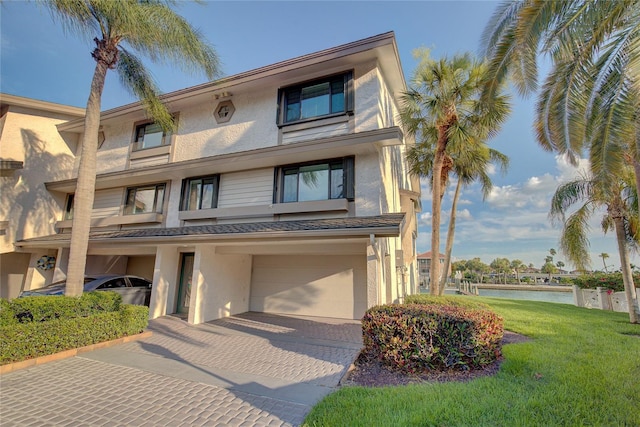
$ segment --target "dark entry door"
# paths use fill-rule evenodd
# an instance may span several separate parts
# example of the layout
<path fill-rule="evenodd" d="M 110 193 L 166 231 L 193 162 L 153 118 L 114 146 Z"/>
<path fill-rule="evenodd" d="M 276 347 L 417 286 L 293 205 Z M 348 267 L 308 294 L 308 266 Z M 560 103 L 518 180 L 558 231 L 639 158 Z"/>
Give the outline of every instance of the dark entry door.
<path fill-rule="evenodd" d="M 195 253 L 182 253 L 179 287 L 177 306 L 177 313 L 182 314 L 187 314 L 189 311 L 189 306 L 190 302 L 192 281 Z"/>

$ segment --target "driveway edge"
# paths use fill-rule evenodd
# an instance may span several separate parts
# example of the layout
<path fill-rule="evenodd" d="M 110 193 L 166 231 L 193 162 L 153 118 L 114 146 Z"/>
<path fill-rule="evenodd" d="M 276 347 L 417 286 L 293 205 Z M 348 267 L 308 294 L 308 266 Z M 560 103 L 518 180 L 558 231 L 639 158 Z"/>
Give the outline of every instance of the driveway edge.
<path fill-rule="evenodd" d="M 38 357 L 18 362 L 11 363 L 0 366 L 0 375 L 43 364 L 76 356 L 76 355 L 102 348 L 105 348 L 120 344 L 138 340 L 150 337 L 153 333 L 150 331 L 146 331 L 139 334 L 119 338 L 114 340 L 102 342 L 82 347 L 76 349 L 72 349 L 48 355 Z"/>

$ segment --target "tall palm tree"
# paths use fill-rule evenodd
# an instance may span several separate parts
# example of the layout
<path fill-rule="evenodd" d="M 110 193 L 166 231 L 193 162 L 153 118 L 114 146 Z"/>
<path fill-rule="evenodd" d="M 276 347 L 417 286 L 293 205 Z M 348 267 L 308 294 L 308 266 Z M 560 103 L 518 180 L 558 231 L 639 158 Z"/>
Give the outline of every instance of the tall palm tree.
<path fill-rule="evenodd" d="M 553 68 L 546 78 L 538 103 L 536 123 L 538 142 L 546 149 L 566 154 L 575 163 L 583 149 L 588 149 L 592 167 L 596 176 L 602 169 L 617 170 L 623 161 L 632 166 L 635 172 L 636 192 L 640 190 L 640 0 L 573 0 L 551 1 L 525 0 L 517 2 L 506 1 L 497 8 L 483 35 L 485 51 L 490 60 L 486 95 L 488 96 L 507 75 L 511 76 L 516 86 L 523 95 L 536 91 L 538 73 L 536 57 L 539 52 L 548 56 L 552 60 Z M 623 151 L 625 156 L 611 156 L 612 151 Z"/>
<path fill-rule="evenodd" d="M 445 257 L 438 293 L 443 296 L 447 278 L 447 273 L 451 264 L 451 259 L 457 215 L 457 205 L 462 187 L 479 180 L 484 200 L 490 193 L 493 186 L 488 170 L 490 164 L 498 165 L 504 174 L 507 169 L 509 161 L 507 156 L 497 150 L 489 148 L 484 142 L 476 141 L 469 141 L 464 145 L 460 146 L 453 144 L 448 147 L 450 156 L 453 163 L 452 172 L 458 177 L 452 202 L 446 242 Z M 433 161 L 435 153 L 432 145 L 429 145 L 429 140 L 412 147 L 407 154 L 410 169 L 410 173 L 431 180 Z"/>
<path fill-rule="evenodd" d="M 110 68 L 116 70 L 124 87 L 141 100 L 150 116 L 165 130 L 174 130 L 175 126 L 171 115 L 159 98 L 159 92 L 150 74 L 134 51 L 146 56 L 155 62 L 169 62 L 178 64 L 187 71 L 203 70 L 210 79 L 218 73 L 218 63 L 216 53 L 195 29 L 171 8 L 173 1 L 153 0 L 50 0 L 44 3 L 50 10 L 53 16 L 68 29 L 84 37 L 98 36 L 93 39 L 96 46 L 91 55 L 96 62 L 87 105 L 81 146 L 77 185 L 74 200 L 74 212 L 67 278 L 66 294 L 73 296 L 82 295 L 92 207 L 94 198 L 96 171 L 96 161 L 100 120 L 101 97 L 107 72 Z"/>
<path fill-rule="evenodd" d="M 604 176 L 585 176 L 562 185 L 557 189 L 552 199 L 550 215 L 553 219 L 562 219 L 563 227 L 560 243 L 562 250 L 578 269 L 585 269 L 590 261 L 587 235 L 589 218 L 602 207 L 606 208 L 602 223 L 603 232 L 614 229 L 616 237 L 622 270 L 625 293 L 628 302 L 630 323 L 638 323 L 638 301 L 629 260 L 629 247 L 635 248 L 640 242 L 640 223 L 637 194 L 634 190 L 634 182 L 632 171 L 628 168 L 614 175 Z M 565 218 L 567 211 L 578 202 L 583 204 Z"/>
<path fill-rule="evenodd" d="M 516 275 L 516 279 L 519 285 L 520 283 L 521 285 L 520 270 L 525 266 L 524 264 L 521 260 L 517 259 L 511 261 L 511 265 L 510 266 L 514 271 Z"/>
<path fill-rule="evenodd" d="M 487 140 L 497 132 L 509 113 L 510 109 L 508 98 L 501 90 L 494 91 L 490 100 L 481 103 L 480 98 L 486 76 L 486 64 L 473 59 L 469 54 L 457 55 L 450 59 L 446 57 L 436 61 L 430 58 L 429 50 L 418 50 L 417 55 L 421 61 L 414 73 L 409 90 L 403 96 L 403 105 L 400 112 L 400 117 L 408 133 L 415 136 L 419 143 L 426 143 L 434 147 L 434 152 L 431 175 L 432 179 L 432 234 L 431 245 L 433 254 L 439 254 L 440 238 L 441 204 L 449 174 L 453 168 L 453 160 L 446 150 L 449 145 L 463 146 L 467 143 Z M 432 264 L 430 271 L 430 292 L 437 295 L 439 291 L 440 266 L 437 262 Z"/>
<path fill-rule="evenodd" d="M 608 269 L 606 263 L 606 259 L 610 258 L 609 257 L 609 254 L 604 252 L 599 255 L 602 258 L 603 262 L 604 269 L 605 273 L 608 273 Z"/>

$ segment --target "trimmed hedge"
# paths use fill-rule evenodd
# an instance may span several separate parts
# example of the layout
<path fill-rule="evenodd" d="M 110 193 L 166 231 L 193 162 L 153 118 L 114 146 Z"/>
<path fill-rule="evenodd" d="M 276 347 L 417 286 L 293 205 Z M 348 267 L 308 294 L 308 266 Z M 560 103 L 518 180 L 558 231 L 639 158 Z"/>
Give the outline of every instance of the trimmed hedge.
<path fill-rule="evenodd" d="M 436 305 L 460 307 L 472 309 L 478 309 L 489 310 L 490 308 L 488 305 L 482 302 L 476 301 L 468 297 L 446 295 L 438 296 L 427 294 L 417 294 L 413 295 L 409 295 L 405 297 L 405 304 L 411 304 Z"/>
<path fill-rule="evenodd" d="M 95 291 L 84 293 L 81 297 L 51 296 L 33 296 L 13 299 L 0 307 L 0 326 L 10 325 L 15 323 L 42 322 L 60 318 L 86 317 L 97 313 L 118 311 L 122 303 L 122 296 L 114 292 Z"/>
<path fill-rule="evenodd" d="M 503 335 L 503 319 L 491 311 L 452 306 L 434 305 L 404 304 L 379 306 L 368 309 L 362 320 L 364 348 L 363 354 L 367 357 L 376 359 L 392 369 L 413 373 L 428 370 L 465 370 L 476 369 L 491 364 L 501 356 L 501 342 Z"/>
<path fill-rule="evenodd" d="M 121 304 L 121 295 L 109 292 L 93 292 L 84 294 L 81 298 L 58 296 L 42 296 L 21 298 L 2 303 L 0 311 L 0 364 L 15 362 L 94 344 L 140 333 L 145 329 L 148 323 L 148 307 Z"/>
<path fill-rule="evenodd" d="M 595 289 L 599 287 L 612 290 L 615 292 L 624 292 L 624 285 L 621 271 L 612 273 L 595 273 L 587 275 L 582 275 L 573 279 L 573 283 L 582 289 Z M 633 275 L 634 283 L 636 287 L 640 286 L 640 273 L 634 273 Z"/>

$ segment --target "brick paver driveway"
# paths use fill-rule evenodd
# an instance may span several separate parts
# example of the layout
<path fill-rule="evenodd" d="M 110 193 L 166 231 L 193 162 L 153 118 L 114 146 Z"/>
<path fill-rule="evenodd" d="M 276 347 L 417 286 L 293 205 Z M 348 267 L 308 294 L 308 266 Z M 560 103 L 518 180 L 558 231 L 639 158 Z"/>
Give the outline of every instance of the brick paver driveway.
<path fill-rule="evenodd" d="M 361 347 L 361 328 L 358 321 L 281 316 L 258 313 L 248 313 L 195 326 L 173 317 L 160 318 L 150 322 L 153 337 L 83 354 L 72 358 L 2 375 L 0 379 L 0 425 L 5 426 L 49 425 L 62 426 L 198 426 L 259 426 L 300 425 L 313 404 L 334 389 Z"/>

